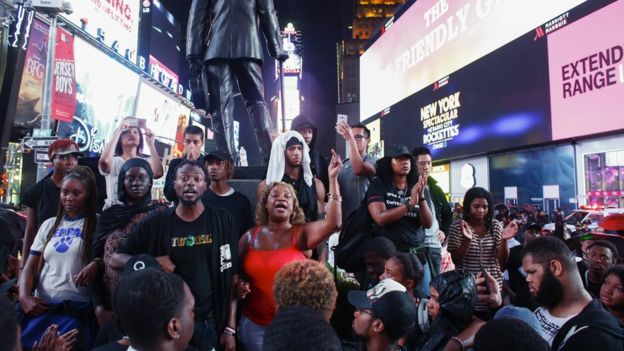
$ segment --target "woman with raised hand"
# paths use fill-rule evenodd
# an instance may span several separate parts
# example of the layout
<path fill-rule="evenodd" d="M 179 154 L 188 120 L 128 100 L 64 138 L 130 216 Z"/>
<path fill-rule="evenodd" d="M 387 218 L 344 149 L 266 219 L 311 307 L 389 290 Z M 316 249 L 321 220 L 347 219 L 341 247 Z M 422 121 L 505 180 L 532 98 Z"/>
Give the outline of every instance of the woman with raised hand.
<path fill-rule="evenodd" d="M 120 169 L 125 162 L 130 159 L 139 157 L 148 160 L 155 180 L 163 176 L 163 166 L 155 146 L 155 136 L 149 128 L 145 128 L 145 140 L 149 149 L 150 154 L 149 159 L 142 154 L 144 143 L 143 132 L 137 123 L 137 119 L 132 117 L 126 117 L 121 121 L 119 126 L 115 129 L 111 138 L 107 143 L 102 153 L 98 164 L 100 173 L 106 178 L 106 186 L 107 196 L 104 209 L 108 208 L 113 205 L 121 203 L 118 197 L 118 186 L 117 182 Z"/>
<path fill-rule="evenodd" d="M 517 233 L 518 229 L 516 222 L 512 220 L 503 230 L 503 223 L 493 218 L 493 197 L 486 189 L 475 187 L 466 192 L 463 203 L 463 214 L 462 219 L 453 222 L 450 229 L 448 249 L 457 268 L 465 270 L 476 276 L 480 273 L 489 272 L 497 281 L 500 289 L 502 289 L 502 271 L 501 267 L 505 265 L 509 252 L 507 241 Z M 479 302 L 476 307 L 477 315 L 484 320 L 489 320 L 489 309 L 486 303 Z"/>
<path fill-rule="evenodd" d="M 302 209 L 298 205 L 297 196 L 292 186 L 283 182 L 272 182 L 264 191 L 257 206 L 256 217 L 256 226 L 244 234 L 239 243 L 239 257 L 241 261 L 241 281 L 238 285 L 238 297 L 243 299 L 242 314 L 239 325 L 240 339 L 246 351 L 262 350 L 264 332 L 277 312 L 273 295 L 273 283 L 277 272 L 288 263 L 306 259 L 305 252 L 314 248 L 339 228 L 341 221 L 341 197 L 337 179 L 341 164 L 340 156 L 332 150 L 332 157 L 328 170 L 330 180 L 326 219 L 306 223 Z"/>

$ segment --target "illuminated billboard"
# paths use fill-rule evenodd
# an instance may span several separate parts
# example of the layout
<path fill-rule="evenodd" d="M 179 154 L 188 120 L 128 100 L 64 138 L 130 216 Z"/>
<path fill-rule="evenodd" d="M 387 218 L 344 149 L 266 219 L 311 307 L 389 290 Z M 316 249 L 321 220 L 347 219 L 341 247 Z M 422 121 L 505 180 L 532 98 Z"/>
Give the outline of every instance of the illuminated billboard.
<path fill-rule="evenodd" d="M 550 85 L 550 95 L 552 110 L 552 140 L 557 140 L 600 133 L 615 130 L 624 129 L 624 111 L 621 104 L 624 93 L 624 31 L 622 25 L 624 14 L 624 1 L 618 1 L 547 36 Z"/>
<path fill-rule="evenodd" d="M 118 62 L 80 38 L 76 37 L 74 41 L 74 48 L 76 76 L 76 110 L 72 123 L 60 122 L 57 133 L 61 137 L 68 137 L 77 142 L 83 152 L 95 154 L 101 153 L 106 141 L 109 139 L 120 120 L 124 117 L 133 115 L 135 107 L 136 95 L 139 82 L 139 76 Z"/>
<path fill-rule="evenodd" d="M 419 0 L 403 13 L 364 53 L 360 59 L 360 99 L 361 119 L 364 120 L 428 86 L 472 62 L 488 54 L 539 26 L 549 20 L 584 2 L 586 0 L 563 0 L 553 1 L 533 0 L 511 1 L 457 0 Z"/>
<path fill-rule="evenodd" d="M 61 15 L 96 39 L 128 59 L 132 62 L 136 62 L 139 21 L 140 0 L 71 0 L 73 11 L 71 15 L 63 14 Z"/>
<path fill-rule="evenodd" d="M 172 145 L 175 140 L 177 127 L 181 110 L 179 100 L 170 95 L 164 93 L 158 90 L 146 83 L 141 82 L 137 105 L 136 116 L 147 120 L 147 127 L 151 129 L 162 143 Z"/>
<path fill-rule="evenodd" d="M 454 73 L 442 82 L 437 82 L 406 98 L 379 114 L 383 139 L 413 147 L 423 145 L 430 148 L 435 159 L 441 159 L 465 156 L 547 142 L 551 140 L 548 77 L 547 46 L 545 40 L 533 41 L 533 34 L 529 33 L 510 44 L 470 64 Z M 520 71 L 514 67 L 524 67 Z"/>

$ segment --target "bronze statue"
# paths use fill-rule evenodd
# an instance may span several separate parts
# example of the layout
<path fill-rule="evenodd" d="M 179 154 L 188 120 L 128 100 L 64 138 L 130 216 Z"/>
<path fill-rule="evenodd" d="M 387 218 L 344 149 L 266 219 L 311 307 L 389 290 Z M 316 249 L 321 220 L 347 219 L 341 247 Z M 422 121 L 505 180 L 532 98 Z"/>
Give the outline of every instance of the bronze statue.
<path fill-rule="evenodd" d="M 271 56 L 283 62 L 288 56 L 283 50 L 273 0 L 193 0 L 190 11 L 187 34 L 187 59 L 189 60 L 191 73 L 201 74 L 208 111 L 212 116 L 215 139 L 218 148 L 227 151 L 236 161 L 237 151 L 234 145 L 233 120 L 234 98 L 234 86 L 238 85 L 247 108 L 263 159 L 267 162 L 271 149 L 273 128 L 264 98 L 264 90 L 262 76 L 263 57 L 259 29 L 266 39 Z"/>

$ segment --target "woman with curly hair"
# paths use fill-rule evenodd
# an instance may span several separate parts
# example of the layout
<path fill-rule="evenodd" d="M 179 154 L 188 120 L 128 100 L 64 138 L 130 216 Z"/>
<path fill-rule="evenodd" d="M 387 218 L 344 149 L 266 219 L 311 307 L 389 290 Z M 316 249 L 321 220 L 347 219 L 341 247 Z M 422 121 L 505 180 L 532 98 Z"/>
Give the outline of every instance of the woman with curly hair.
<path fill-rule="evenodd" d="M 332 274 L 325 265 L 313 260 L 304 260 L 290 263 L 281 268 L 276 275 L 273 287 L 273 291 L 276 304 L 278 311 L 282 309 L 300 305 L 309 307 L 323 316 L 326 320 L 330 319 L 335 307 L 337 296 L 337 292 Z"/>
<path fill-rule="evenodd" d="M 296 192 L 292 186 L 283 182 L 272 182 L 264 191 L 257 206 L 256 217 L 257 226 L 244 233 L 239 242 L 239 258 L 241 262 L 241 280 L 238 284 L 238 297 L 243 298 L 242 315 L 239 325 L 241 341 L 246 351 L 262 350 L 264 331 L 275 315 L 275 301 L 273 297 L 273 283 L 277 272 L 286 264 L 306 259 L 304 252 L 317 246 L 338 228 L 341 222 L 341 198 L 337 178 L 341 165 L 340 157 L 332 150 L 332 157 L 328 170 L 330 178 L 330 192 L 327 208 L 327 217 L 323 220 L 305 223 L 305 218 L 302 210 L 298 204 Z"/>
<path fill-rule="evenodd" d="M 448 249 L 457 268 L 465 270 L 476 276 L 480 272 L 487 271 L 496 279 L 501 289 L 503 276 L 501 266 L 505 264 L 509 253 L 509 249 L 506 242 L 517 233 L 518 229 L 516 222 L 512 221 L 503 230 L 503 223 L 493 218 L 493 199 L 491 194 L 483 188 L 475 187 L 466 192 L 463 203 L 463 216 L 461 220 L 454 221 L 450 228 Z M 476 306 L 476 312 L 482 312 L 479 316 L 488 319 L 488 306 L 480 301 Z"/>

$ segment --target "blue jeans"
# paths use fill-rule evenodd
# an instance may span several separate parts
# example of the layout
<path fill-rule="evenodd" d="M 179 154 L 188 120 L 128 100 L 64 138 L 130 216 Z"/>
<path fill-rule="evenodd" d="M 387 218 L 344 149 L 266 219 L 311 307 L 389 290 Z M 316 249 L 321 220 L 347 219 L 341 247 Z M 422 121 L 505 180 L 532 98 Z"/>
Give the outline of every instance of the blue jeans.
<path fill-rule="evenodd" d="M 252 321 L 243 315 L 242 315 L 240 319 L 239 326 L 239 339 L 245 351 L 263 351 L 263 340 L 266 327 L 257 324 Z"/>

